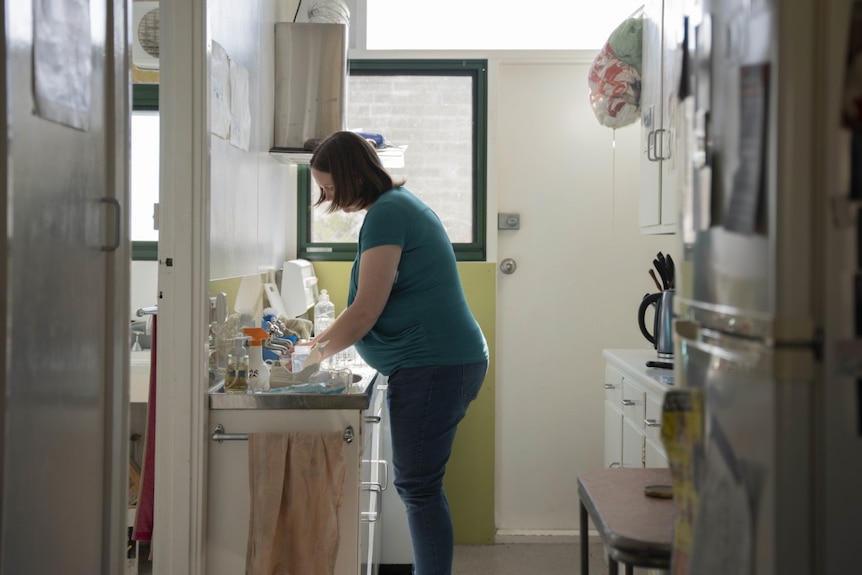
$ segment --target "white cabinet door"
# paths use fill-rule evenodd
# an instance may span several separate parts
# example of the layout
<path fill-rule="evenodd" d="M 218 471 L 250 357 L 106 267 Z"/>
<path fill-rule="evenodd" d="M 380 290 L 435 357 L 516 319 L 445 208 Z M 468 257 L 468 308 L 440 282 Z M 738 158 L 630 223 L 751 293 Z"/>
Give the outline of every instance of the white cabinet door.
<path fill-rule="evenodd" d="M 622 393 L 622 410 L 624 418 L 623 431 L 623 467 L 643 467 L 643 454 L 645 434 L 643 421 L 645 417 L 646 393 L 632 380 L 624 377 Z"/>
<path fill-rule="evenodd" d="M 677 104 L 682 58 L 681 46 L 683 39 L 683 13 L 681 0 L 664 0 L 663 9 L 661 55 L 662 53 L 662 127 L 664 131 L 657 134 L 656 140 L 660 148 L 661 181 L 660 192 L 660 228 L 671 232 L 678 220 L 677 210 L 678 202 L 678 179 L 681 168 L 678 161 L 677 144 L 677 133 L 682 124 L 682 107 Z"/>
<path fill-rule="evenodd" d="M 604 438 L 604 467 L 619 467 L 622 463 L 622 424 L 623 416 L 621 402 L 622 398 L 623 378 L 622 374 L 610 365 L 606 365 L 604 384 L 605 397 L 604 406 L 604 423 L 605 427 Z"/>
<path fill-rule="evenodd" d="M 605 468 L 614 467 L 619 467 L 622 465 L 623 429 L 623 418 L 622 411 L 613 403 L 606 400 L 604 403 L 604 422 L 605 426 L 604 435 L 604 464 Z"/>
<path fill-rule="evenodd" d="M 663 398 L 659 397 L 650 393 L 646 395 L 646 404 L 644 424 L 647 439 L 660 446 L 663 445 L 661 434 L 662 412 L 662 404 Z"/>
<path fill-rule="evenodd" d="M 656 131 L 661 128 L 662 102 L 661 91 L 662 69 L 662 0 L 647 0 L 644 6 L 643 18 L 642 75 L 640 102 L 641 112 L 641 175 L 639 205 L 639 222 L 642 232 L 659 226 L 661 222 L 661 166 L 657 158 L 658 152 L 655 139 Z"/>
<path fill-rule="evenodd" d="M 628 468 L 637 468 L 644 467 L 644 449 L 645 435 L 641 428 L 632 420 L 628 418 L 624 418 L 623 427 L 623 443 L 622 466 Z"/>
<path fill-rule="evenodd" d="M 644 455 L 645 467 L 652 468 L 668 468 L 668 462 L 667 457 L 663 449 L 650 440 L 646 440 Z"/>
<path fill-rule="evenodd" d="M 642 233 L 675 233 L 677 218 L 677 187 L 678 169 L 676 147 L 677 126 L 681 119 L 677 113 L 676 97 L 681 57 L 678 47 L 682 39 L 683 18 L 681 0 L 647 0 L 644 6 L 643 29 L 641 112 L 642 145 L 639 223 Z"/>

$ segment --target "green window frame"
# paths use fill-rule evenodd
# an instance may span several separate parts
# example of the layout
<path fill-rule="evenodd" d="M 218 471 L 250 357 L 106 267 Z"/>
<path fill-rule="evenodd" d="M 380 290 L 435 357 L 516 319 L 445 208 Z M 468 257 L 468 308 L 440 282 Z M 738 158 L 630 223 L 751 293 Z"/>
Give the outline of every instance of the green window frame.
<path fill-rule="evenodd" d="M 159 84 L 132 84 L 132 111 L 159 111 Z M 133 261 L 157 261 L 158 257 L 158 241 L 131 241 L 131 256 Z"/>
<path fill-rule="evenodd" d="M 473 128 L 472 135 L 472 223 L 473 237 L 471 242 L 453 242 L 453 247 L 458 261 L 485 261 L 487 249 L 487 109 L 487 60 L 467 60 L 463 59 L 437 60 L 370 59 L 366 60 L 349 60 L 349 75 L 438 76 L 469 76 L 473 82 L 472 99 Z M 297 243 L 298 257 L 312 261 L 351 261 L 356 258 L 357 242 L 341 243 L 311 242 L 311 217 L 313 205 L 316 199 L 311 197 L 312 192 L 310 171 L 307 165 L 299 165 L 297 171 L 297 198 L 298 202 Z"/>

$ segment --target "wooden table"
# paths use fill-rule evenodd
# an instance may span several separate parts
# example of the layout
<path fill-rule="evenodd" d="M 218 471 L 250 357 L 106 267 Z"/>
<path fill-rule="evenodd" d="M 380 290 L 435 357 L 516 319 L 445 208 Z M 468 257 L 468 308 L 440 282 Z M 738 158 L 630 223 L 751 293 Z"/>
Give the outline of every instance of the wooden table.
<path fill-rule="evenodd" d="M 671 556 L 673 529 L 673 500 L 645 496 L 644 488 L 649 485 L 671 485 L 671 478 L 669 469 L 635 468 L 596 469 L 581 475 L 577 478 L 580 507 L 581 575 L 588 575 L 588 516 L 592 519 L 607 548 L 610 560 L 609 575 L 618 575 L 618 563 L 624 563 L 626 575 L 632 575 L 634 566 L 650 568 L 669 569 Z"/>

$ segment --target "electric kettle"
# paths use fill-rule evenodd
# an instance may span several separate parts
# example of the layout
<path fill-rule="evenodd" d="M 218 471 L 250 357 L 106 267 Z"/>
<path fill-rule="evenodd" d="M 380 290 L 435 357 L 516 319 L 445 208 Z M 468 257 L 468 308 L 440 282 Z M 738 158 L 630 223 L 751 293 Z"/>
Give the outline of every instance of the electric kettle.
<path fill-rule="evenodd" d="M 670 289 L 645 296 L 639 305 L 638 314 L 638 324 L 641 332 L 648 341 L 653 344 L 659 358 L 666 359 L 673 359 L 672 323 L 673 319 L 673 304 L 674 290 Z M 648 330 L 645 324 L 645 313 L 650 306 L 654 306 L 653 323 L 652 333 Z"/>

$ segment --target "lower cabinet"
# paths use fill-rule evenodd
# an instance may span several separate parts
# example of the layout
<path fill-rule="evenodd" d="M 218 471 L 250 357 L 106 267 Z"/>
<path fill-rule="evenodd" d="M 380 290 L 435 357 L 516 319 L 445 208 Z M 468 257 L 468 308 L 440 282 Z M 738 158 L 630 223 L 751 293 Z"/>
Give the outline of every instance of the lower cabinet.
<path fill-rule="evenodd" d="M 651 371 L 645 368 L 646 359 L 655 359 L 653 350 L 605 350 L 604 411 L 604 463 L 606 467 L 668 467 L 667 457 L 661 439 L 661 406 L 667 385 L 654 378 Z"/>
<path fill-rule="evenodd" d="M 345 456 L 348 462 L 339 515 L 339 544 L 334 575 L 375 575 L 380 561 L 380 527 L 382 520 L 381 495 L 389 480 L 388 464 L 380 458 L 380 432 L 385 383 L 375 382 L 368 410 L 319 409 L 221 409 L 210 412 L 210 428 L 221 425 L 226 433 L 288 432 L 293 431 L 343 431 L 350 427 L 356 432 L 353 440 L 345 445 Z M 206 574 L 211 575 L 234 575 L 245 573 L 250 505 L 247 440 L 209 441 L 207 499 Z"/>

